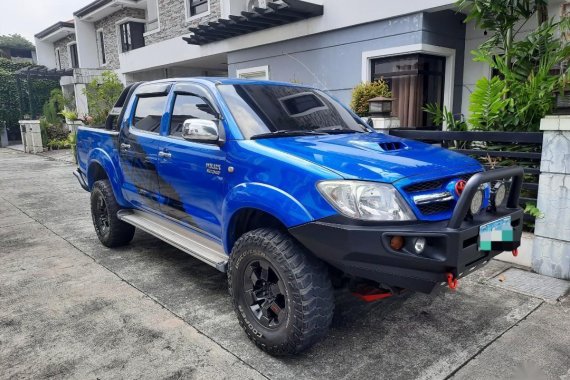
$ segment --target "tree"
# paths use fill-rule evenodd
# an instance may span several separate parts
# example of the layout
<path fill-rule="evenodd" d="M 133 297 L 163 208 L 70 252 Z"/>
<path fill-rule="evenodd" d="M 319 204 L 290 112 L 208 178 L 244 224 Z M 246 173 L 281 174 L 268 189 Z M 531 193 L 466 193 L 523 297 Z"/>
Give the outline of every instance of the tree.
<path fill-rule="evenodd" d="M 570 19 L 564 19 L 556 23 L 553 19 L 547 20 L 546 0 L 460 0 L 456 3 L 460 10 L 469 12 L 466 21 L 474 20 L 478 27 L 491 31 L 490 37 L 477 50 L 473 51 L 475 61 L 487 63 L 496 74 L 491 82 L 486 77 L 479 80 L 471 97 L 471 109 L 470 125 L 478 129 L 533 131 L 538 130 L 541 118 L 551 112 L 554 104 L 554 91 L 563 90 L 570 77 L 570 73 L 566 64 L 570 56 L 570 46 L 559 36 L 570 29 Z M 537 27 L 524 36 L 520 32 L 524 25 L 535 16 L 538 20 Z"/>
<path fill-rule="evenodd" d="M 0 48 L 6 48 L 23 49 L 32 50 L 36 47 L 28 40 L 24 37 L 19 34 L 12 34 L 10 35 L 0 35 Z"/>

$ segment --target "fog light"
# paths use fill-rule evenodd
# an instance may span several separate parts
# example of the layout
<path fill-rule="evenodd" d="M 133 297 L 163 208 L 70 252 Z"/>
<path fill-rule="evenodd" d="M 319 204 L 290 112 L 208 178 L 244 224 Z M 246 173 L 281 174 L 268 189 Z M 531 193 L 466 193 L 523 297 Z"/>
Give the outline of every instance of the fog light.
<path fill-rule="evenodd" d="M 506 197 L 506 188 L 505 184 L 501 181 L 496 183 L 493 189 L 493 198 L 494 206 L 497 207 L 501 206 L 504 201 Z"/>
<path fill-rule="evenodd" d="M 421 254 L 424 250 L 426 245 L 426 239 L 421 237 L 420 238 L 416 238 L 414 242 L 414 249 L 417 254 Z"/>
<path fill-rule="evenodd" d="M 401 250 L 404 245 L 405 242 L 403 237 L 401 236 L 393 236 L 390 241 L 390 247 L 394 250 L 399 251 L 397 250 Z"/>
<path fill-rule="evenodd" d="M 474 195 L 471 202 L 470 209 L 472 215 L 478 214 L 481 209 L 483 204 L 484 196 L 483 191 L 479 190 L 474 194 Z"/>

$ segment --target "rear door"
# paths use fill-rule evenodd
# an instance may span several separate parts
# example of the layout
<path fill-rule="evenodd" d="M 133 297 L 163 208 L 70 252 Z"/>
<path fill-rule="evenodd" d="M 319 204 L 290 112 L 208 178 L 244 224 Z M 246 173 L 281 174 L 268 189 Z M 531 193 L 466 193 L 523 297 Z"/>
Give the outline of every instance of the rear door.
<path fill-rule="evenodd" d="M 221 237 L 221 225 L 220 218 L 222 205 L 225 161 L 225 153 L 218 144 L 212 143 L 186 141 L 181 137 L 183 122 L 188 119 L 203 119 L 215 121 L 221 123 L 218 119 L 218 112 L 211 96 L 206 90 L 198 85 L 188 84 L 178 84 L 173 90 L 173 102 L 164 143 L 160 146 L 159 171 L 159 186 L 161 194 L 164 198 L 163 212 L 168 215 L 214 237 Z"/>
<path fill-rule="evenodd" d="M 170 85 L 165 83 L 160 85 L 141 85 L 136 92 L 129 118 L 125 122 L 119 137 L 120 163 L 124 177 L 123 184 L 125 198 L 137 207 L 157 211 L 159 210 L 160 197 L 157 174 L 158 154 L 160 143 L 160 133 L 163 116 L 166 109 L 167 96 Z"/>

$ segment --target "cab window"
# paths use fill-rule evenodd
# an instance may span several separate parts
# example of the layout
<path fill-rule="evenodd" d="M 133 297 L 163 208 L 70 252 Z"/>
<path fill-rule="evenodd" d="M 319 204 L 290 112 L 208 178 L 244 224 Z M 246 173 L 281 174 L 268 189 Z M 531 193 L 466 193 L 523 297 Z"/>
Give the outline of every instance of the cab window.
<path fill-rule="evenodd" d="M 164 94 L 160 96 L 156 96 L 138 97 L 135 112 L 133 119 L 132 125 L 135 129 L 146 132 L 155 133 L 160 133 L 160 128 L 161 120 L 166 102 L 167 98 Z"/>
<path fill-rule="evenodd" d="M 198 119 L 211 120 L 213 121 L 217 119 L 217 113 L 206 99 L 194 94 L 177 94 L 175 100 L 170 123 L 170 135 L 180 137 L 182 133 L 182 127 L 186 119 Z"/>

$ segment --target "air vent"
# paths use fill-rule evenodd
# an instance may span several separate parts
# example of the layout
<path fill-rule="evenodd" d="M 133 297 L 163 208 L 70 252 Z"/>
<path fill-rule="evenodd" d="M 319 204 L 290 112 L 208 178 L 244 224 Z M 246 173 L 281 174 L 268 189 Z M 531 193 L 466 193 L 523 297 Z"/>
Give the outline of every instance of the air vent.
<path fill-rule="evenodd" d="M 394 151 L 403 149 L 406 147 L 403 143 L 399 142 L 382 142 L 384 143 L 379 143 L 379 146 L 385 151 Z"/>

